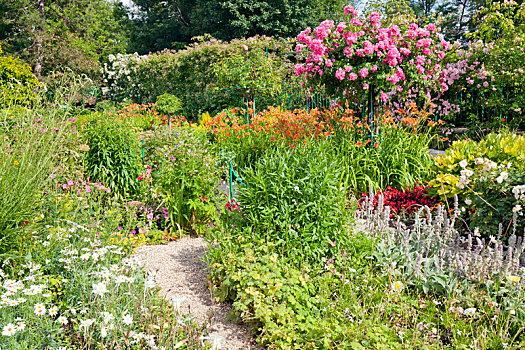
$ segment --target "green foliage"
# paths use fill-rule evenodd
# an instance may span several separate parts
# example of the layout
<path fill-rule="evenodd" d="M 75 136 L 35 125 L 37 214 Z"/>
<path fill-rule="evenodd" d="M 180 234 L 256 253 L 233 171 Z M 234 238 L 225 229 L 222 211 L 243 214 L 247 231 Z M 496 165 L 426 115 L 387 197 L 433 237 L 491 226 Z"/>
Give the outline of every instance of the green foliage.
<path fill-rule="evenodd" d="M 264 35 L 288 38 L 293 37 L 298 34 L 298 28 L 311 26 L 337 13 L 341 13 L 343 6 L 348 4 L 348 1 L 336 0 L 318 0 L 312 1 L 302 0 L 280 1 L 256 0 L 229 0 L 225 1 L 203 0 L 182 0 L 163 3 L 153 0 L 133 0 L 140 14 L 132 19 L 131 34 L 131 52 L 137 51 L 140 55 L 165 49 L 177 49 L 189 42 L 195 37 L 209 35 L 219 39 L 228 41 L 233 39 L 258 35 Z"/>
<path fill-rule="evenodd" d="M 170 94 L 164 94 L 157 97 L 156 101 L 157 105 L 157 109 L 160 113 L 173 116 L 178 114 L 183 110 L 182 102 L 176 97 Z"/>
<path fill-rule="evenodd" d="M 121 198 L 135 198 L 141 194 L 141 184 L 138 178 L 141 171 L 140 157 L 141 158 L 139 141 L 137 135 L 131 130 L 127 124 L 119 124 L 113 119 L 100 114 L 94 114 L 86 125 L 85 134 L 85 142 L 89 148 L 85 158 L 86 176 L 92 181 L 102 183 L 109 187 L 114 194 Z"/>
<path fill-rule="evenodd" d="M 361 144 L 361 139 L 349 134 L 341 133 L 336 135 L 332 143 L 332 156 L 340 159 L 343 173 L 341 179 L 345 186 L 358 195 L 365 193 L 371 188 L 376 191 L 391 186 L 395 188 L 403 188 L 422 181 L 431 175 L 430 165 L 431 157 L 428 151 L 429 144 L 432 137 L 427 133 L 414 133 L 402 127 L 394 125 L 385 125 L 382 129 L 382 139 L 376 141 L 378 147 L 368 147 Z"/>
<path fill-rule="evenodd" d="M 5 52 L 19 55 L 24 62 L 34 67 L 38 61 L 42 63 L 42 75 L 46 76 L 56 70 L 61 71 L 68 68 L 77 74 L 85 74 L 94 79 L 98 77 L 101 66 L 101 57 L 106 57 L 111 53 L 122 52 L 126 50 L 127 42 L 127 14 L 122 11 L 122 5 L 118 2 L 110 2 L 103 0 L 84 1 L 78 0 L 70 1 L 63 0 L 43 1 L 44 7 L 44 14 L 39 11 L 38 1 L 30 0 L 13 0 L 5 3 L 0 21 L 0 40 L 5 41 Z M 42 45 L 40 50 L 35 49 L 38 43 Z"/>
<path fill-rule="evenodd" d="M 218 216 L 216 208 L 224 200 L 217 192 L 217 186 L 226 172 L 211 153 L 211 147 L 203 133 L 196 129 L 182 128 L 169 132 L 157 131 L 153 138 L 148 140 L 146 146 L 148 150 L 146 161 L 151 166 L 152 192 L 159 196 L 157 200 L 158 204 L 167 208 L 168 221 L 173 231 L 194 234 L 204 234 L 209 224 L 216 223 Z M 143 181 L 149 181 L 149 176 L 145 175 Z"/>
<path fill-rule="evenodd" d="M 435 193 L 443 196 L 452 197 L 456 194 L 465 194 L 469 190 L 465 188 L 462 189 L 457 187 L 462 168 L 459 163 L 464 160 L 471 165 L 474 163 L 476 158 L 481 159 L 485 158 L 497 163 L 510 163 L 519 169 L 525 167 L 525 136 L 508 132 L 503 132 L 499 133 L 491 133 L 484 139 L 478 142 L 470 140 L 455 141 L 447 150 L 445 155 L 436 158 L 433 165 L 434 169 L 437 173 L 437 178 L 429 182 Z M 443 193 L 442 186 L 444 186 L 445 190 Z"/>
<path fill-rule="evenodd" d="M 246 169 L 240 174 L 247 186 L 239 188 L 238 199 L 245 216 L 246 224 L 250 229 L 249 236 L 271 243 L 277 251 L 283 251 L 285 256 L 290 259 L 296 259 L 314 264 L 319 262 L 322 257 L 329 258 L 348 245 L 348 238 L 343 229 L 348 220 L 348 213 L 344 188 L 340 188 L 340 162 L 331 160 L 326 155 L 328 151 L 324 144 L 313 144 L 308 146 L 291 149 L 282 148 L 265 154 L 256 162 L 253 168 Z"/>
<path fill-rule="evenodd" d="M 37 98 L 36 90 L 40 85 L 38 81 L 33 74 L 31 69 L 32 68 L 22 63 L 21 59 L 9 56 L 0 57 L 0 108 L 4 108 L 13 105 L 23 105 L 28 106 L 33 104 L 36 102 Z M 0 46 L 0 53 L 2 52 Z"/>
<path fill-rule="evenodd" d="M 213 71 L 217 80 L 216 85 L 220 88 L 236 88 L 240 89 L 247 95 L 253 97 L 257 93 L 257 89 L 267 89 L 274 90 L 280 87 L 285 73 L 284 70 L 286 67 L 282 65 L 282 61 L 277 58 L 274 54 L 268 55 L 261 49 L 256 47 L 252 48 L 245 46 L 242 51 L 227 55 L 219 59 L 213 66 Z"/>
<path fill-rule="evenodd" d="M 108 80 L 109 92 L 109 97 L 117 101 L 129 98 L 136 102 L 143 103 L 154 102 L 158 96 L 167 93 L 172 94 L 180 99 L 184 108 L 184 115 L 194 120 L 204 112 L 208 111 L 214 114 L 227 107 L 241 105 L 244 95 L 236 90 L 217 90 L 214 68 L 221 59 L 228 56 L 239 57 L 243 51 L 242 45 L 246 45 L 251 49 L 259 51 L 267 47 L 271 51 L 276 52 L 282 50 L 283 54 L 272 54 L 271 67 L 284 67 L 276 72 L 268 72 L 269 67 L 265 69 L 275 80 L 288 81 L 293 84 L 291 62 L 287 57 L 292 48 L 283 42 L 266 37 L 256 37 L 242 40 L 236 40 L 226 43 L 215 39 L 190 45 L 186 49 L 178 51 L 165 51 L 146 56 L 130 55 L 119 55 L 110 57 L 110 63 L 104 69 L 104 76 Z M 253 70 L 253 66 L 246 64 L 247 71 L 236 71 L 244 77 Z M 225 74 L 229 80 L 232 73 Z"/>
<path fill-rule="evenodd" d="M 504 41 L 511 42 L 516 40 L 517 36 L 524 33 L 525 15 L 525 3 L 507 2 L 490 2 L 488 6 L 483 8 L 475 14 L 474 19 L 477 26 L 477 30 L 469 35 L 469 38 L 475 40 L 481 40 L 485 42 L 498 41 Z"/>

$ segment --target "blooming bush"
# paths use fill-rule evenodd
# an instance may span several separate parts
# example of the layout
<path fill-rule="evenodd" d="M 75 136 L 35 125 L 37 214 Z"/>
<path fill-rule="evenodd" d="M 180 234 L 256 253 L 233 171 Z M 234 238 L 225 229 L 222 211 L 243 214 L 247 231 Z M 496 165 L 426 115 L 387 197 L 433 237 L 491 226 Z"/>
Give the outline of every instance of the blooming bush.
<path fill-rule="evenodd" d="M 454 49 L 447 54 L 445 70 L 447 77 L 447 83 L 452 88 L 443 94 L 442 101 L 449 105 L 454 105 L 452 109 L 443 109 L 443 117 L 455 109 L 457 116 L 446 118 L 452 122 L 469 122 L 472 127 L 479 126 L 480 122 L 488 126 L 496 126 L 503 122 L 509 122 L 514 126 L 522 126 L 523 107 L 524 103 L 523 92 L 525 88 L 523 62 L 525 58 L 525 35 L 522 24 L 522 19 L 525 12 L 525 6 L 512 1 L 491 3 L 477 12 L 473 18 L 478 30 L 468 34 L 469 43 L 463 47 L 457 42 Z"/>
<path fill-rule="evenodd" d="M 418 185 L 401 190 L 397 190 L 389 186 L 384 190 L 381 190 L 374 195 L 373 202 L 374 207 L 379 205 L 378 201 L 380 197 L 383 201 L 382 205 L 390 207 L 390 216 L 399 215 L 410 215 L 415 213 L 425 206 L 432 208 L 437 204 L 437 200 L 429 195 L 428 192 L 427 187 Z M 360 203 L 362 205 L 367 200 L 369 195 L 363 192 Z"/>
<path fill-rule="evenodd" d="M 407 94 L 410 89 L 418 89 L 420 94 L 430 99 L 430 94 L 448 89 L 440 62 L 444 57 L 449 44 L 437 35 L 436 25 L 430 24 L 423 28 L 412 22 L 404 33 L 396 24 L 383 29 L 381 19 L 379 13 L 371 13 L 367 19 L 359 18 L 356 10 L 350 5 L 344 8 L 349 21 L 336 24 L 333 20 L 324 21 L 314 30 L 307 28 L 298 35 L 296 50 L 305 54 L 306 58 L 304 63 L 298 63 L 295 67 L 295 75 L 304 75 L 313 86 L 324 85 L 331 92 L 347 93 L 352 94 L 356 91 L 368 90 L 371 86 L 384 102 L 391 96 Z"/>
<path fill-rule="evenodd" d="M 110 111 L 109 115 L 114 117 L 120 121 L 128 124 L 141 130 L 151 130 L 159 126 L 171 124 L 172 127 L 178 127 L 184 125 L 186 121 L 185 117 L 181 115 L 175 115 L 177 114 L 170 115 L 160 112 L 157 104 L 152 103 L 148 104 L 138 104 L 132 103 L 115 112 L 114 115 Z"/>
<path fill-rule="evenodd" d="M 481 232 L 485 234 L 498 231 L 508 237 L 512 231 L 521 230 L 521 197 L 513 192 L 513 189 L 525 184 L 525 180 L 522 176 L 525 165 L 524 161 L 525 137 L 511 133 L 493 134 L 488 135 L 484 140 L 477 142 L 469 140 L 454 142 L 445 155 L 437 158 L 434 163 L 438 174 L 435 179 L 430 181 L 431 193 L 438 194 L 445 200 L 459 194 L 463 210 L 470 215 L 465 218 L 472 228 L 478 227 Z M 498 230 L 499 223 L 503 225 L 502 229 Z"/>

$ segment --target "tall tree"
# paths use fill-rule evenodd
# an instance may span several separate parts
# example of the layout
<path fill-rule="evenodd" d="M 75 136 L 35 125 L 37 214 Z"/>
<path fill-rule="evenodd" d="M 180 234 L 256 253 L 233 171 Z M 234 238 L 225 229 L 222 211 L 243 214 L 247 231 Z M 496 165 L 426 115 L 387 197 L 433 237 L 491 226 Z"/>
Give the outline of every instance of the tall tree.
<path fill-rule="evenodd" d="M 78 73 L 83 73 L 93 77 L 99 70 L 101 61 L 105 59 L 109 53 L 124 52 L 128 42 L 126 26 L 127 15 L 122 9 L 122 4 L 102 0 L 4 0 L 0 8 L 0 40 L 5 43 L 5 51 L 9 54 L 19 56 L 27 63 L 31 65 L 37 75 L 45 75 L 54 70 L 67 67 Z"/>
<path fill-rule="evenodd" d="M 209 34 L 216 38 L 224 40 L 230 40 L 234 38 L 262 35 L 284 37 L 294 37 L 305 27 L 315 25 L 325 19 L 337 19 L 342 13 L 343 7 L 348 1 L 340 0 L 188 0 L 133 0 L 137 11 L 133 19 L 134 24 L 131 34 L 132 45 L 130 50 L 142 53 L 160 50 L 166 48 L 176 48 L 180 45 L 189 42 L 192 37 Z"/>

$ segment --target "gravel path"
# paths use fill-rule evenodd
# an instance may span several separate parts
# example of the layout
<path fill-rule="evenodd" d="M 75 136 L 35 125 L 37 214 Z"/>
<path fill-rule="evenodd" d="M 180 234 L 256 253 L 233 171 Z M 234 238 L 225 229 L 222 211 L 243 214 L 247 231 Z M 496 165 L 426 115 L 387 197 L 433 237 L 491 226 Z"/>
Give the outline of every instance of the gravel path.
<path fill-rule="evenodd" d="M 221 341 L 221 349 L 240 350 L 255 350 L 264 349 L 253 341 L 251 332 L 247 326 L 235 323 L 231 305 L 224 303 L 219 304 L 214 301 L 209 290 L 205 263 L 201 261 L 207 249 L 207 244 L 203 238 L 194 238 L 186 237 L 165 245 L 145 246 L 138 249 L 136 253 L 137 258 L 142 262 L 147 270 L 158 272 L 156 280 L 161 288 L 161 294 L 171 301 L 173 297 L 180 302 L 182 312 L 188 311 L 200 322 L 206 322 L 211 312 L 213 314 L 210 327 L 210 335 L 217 335 Z"/>

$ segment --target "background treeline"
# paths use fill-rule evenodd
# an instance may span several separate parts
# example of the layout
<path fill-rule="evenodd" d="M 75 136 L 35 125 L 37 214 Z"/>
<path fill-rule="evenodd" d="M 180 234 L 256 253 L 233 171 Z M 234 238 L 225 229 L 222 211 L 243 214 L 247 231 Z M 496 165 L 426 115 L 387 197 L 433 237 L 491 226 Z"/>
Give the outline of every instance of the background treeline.
<path fill-rule="evenodd" d="M 132 0 L 127 6 L 116 0 L 5 0 L 0 3 L 0 40 L 3 44 L 5 54 L 19 57 L 32 67 L 37 76 L 47 76 L 58 67 L 68 68 L 76 73 L 85 74 L 91 78 L 98 78 L 102 64 L 107 61 L 109 54 L 136 52 L 142 54 L 169 49 L 182 49 L 199 37 L 213 37 L 224 41 L 258 35 L 287 38 L 296 37 L 298 29 L 316 25 L 326 18 L 341 18 L 342 7 L 350 2 L 343 0 L 234 0 L 219 1 L 213 0 Z M 474 30 L 471 19 L 474 12 L 486 3 L 482 0 L 410 0 L 393 0 L 385 1 L 372 0 L 368 1 L 354 1 L 356 6 L 365 11 L 379 11 L 393 20 L 414 19 L 420 22 L 441 21 L 444 35 L 450 40 L 461 39 L 468 30 Z"/>

